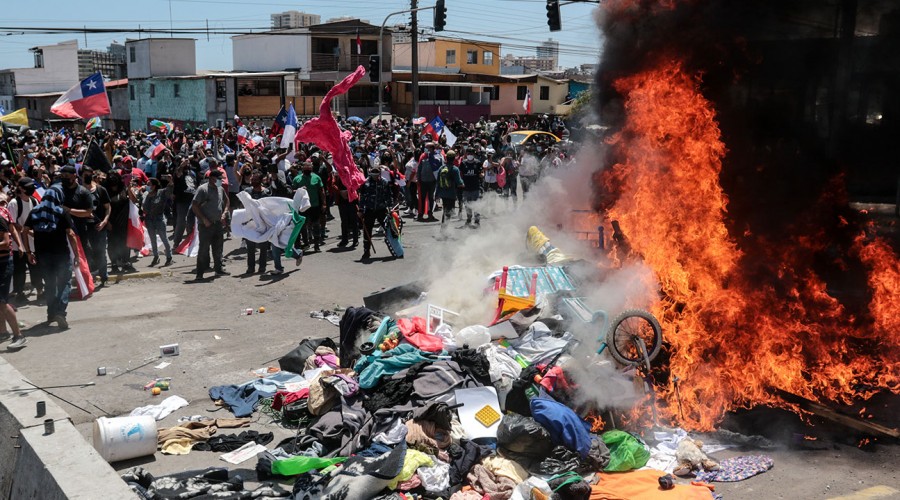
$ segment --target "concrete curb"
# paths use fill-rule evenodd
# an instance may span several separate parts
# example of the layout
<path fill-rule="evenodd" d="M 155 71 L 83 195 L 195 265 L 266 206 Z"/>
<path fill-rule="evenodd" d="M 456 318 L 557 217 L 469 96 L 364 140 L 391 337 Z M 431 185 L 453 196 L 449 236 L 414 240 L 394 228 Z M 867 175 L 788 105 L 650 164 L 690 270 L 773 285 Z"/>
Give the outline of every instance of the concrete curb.
<path fill-rule="evenodd" d="M 40 391 L 11 391 L 11 389 L 30 387 L 20 381 L 25 377 L 0 356 L 0 499 L 40 498 L 44 500 L 86 499 L 127 499 L 136 497 L 114 469 L 84 439 L 72 424 L 68 414 L 48 395 Z M 55 432 L 45 436 L 44 419 L 54 419 Z M 37 401 L 45 401 L 46 415 L 38 418 L 35 412 Z"/>

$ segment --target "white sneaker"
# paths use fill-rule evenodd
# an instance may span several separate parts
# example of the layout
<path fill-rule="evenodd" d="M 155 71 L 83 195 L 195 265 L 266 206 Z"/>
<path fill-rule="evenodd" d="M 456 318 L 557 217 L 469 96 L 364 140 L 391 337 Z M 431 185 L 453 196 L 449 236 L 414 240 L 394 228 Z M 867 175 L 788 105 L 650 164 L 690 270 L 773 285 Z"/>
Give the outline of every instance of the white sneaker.
<path fill-rule="evenodd" d="M 23 336 L 19 336 L 19 337 L 9 344 L 8 349 L 18 349 L 24 347 L 27 342 L 27 339 Z"/>

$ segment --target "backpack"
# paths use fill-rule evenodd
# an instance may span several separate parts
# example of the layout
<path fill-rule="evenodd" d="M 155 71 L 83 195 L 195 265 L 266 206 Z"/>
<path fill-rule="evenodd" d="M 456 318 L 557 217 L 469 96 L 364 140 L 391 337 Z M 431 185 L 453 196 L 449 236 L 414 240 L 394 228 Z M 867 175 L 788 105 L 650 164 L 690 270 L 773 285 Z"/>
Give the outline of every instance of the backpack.
<path fill-rule="evenodd" d="M 20 199 L 16 196 L 11 200 L 10 204 L 16 203 L 17 211 L 17 219 L 21 218 L 23 214 L 22 213 L 22 208 Z M 37 199 L 33 196 L 30 196 L 30 200 L 32 204 L 32 210 L 37 207 L 38 203 Z M 12 223 L 19 224 L 18 219 Z"/>
<path fill-rule="evenodd" d="M 450 165 L 446 165 L 440 169 L 438 177 L 438 184 L 440 188 L 445 189 L 454 187 L 451 176 Z"/>

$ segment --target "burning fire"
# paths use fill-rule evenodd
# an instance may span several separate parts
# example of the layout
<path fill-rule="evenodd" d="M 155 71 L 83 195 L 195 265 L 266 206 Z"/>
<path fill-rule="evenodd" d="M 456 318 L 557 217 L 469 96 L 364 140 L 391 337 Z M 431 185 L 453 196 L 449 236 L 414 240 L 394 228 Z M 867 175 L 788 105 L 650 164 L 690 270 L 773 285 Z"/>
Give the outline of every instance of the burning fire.
<path fill-rule="evenodd" d="M 606 425 L 600 414 L 593 411 L 590 411 L 585 418 L 585 421 L 591 425 L 591 433 L 599 433 L 603 430 Z"/>
<path fill-rule="evenodd" d="M 868 398 L 883 388 L 900 393 L 900 267 L 897 257 L 884 241 L 861 232 L 841 260 L 856 259 L 865 267 L 870 296 L 866 314 L 854 315 L 826 290 L 826 282 L 812 269 L 811 262 L 830 248 L 824 234 L 809 234 L 809 227 L 798 228 L 790 241 L 771 241 L 748 232 L 737 238 L 731 235 L 728 217 L 728 198 L 718 180 L 726 153 L 713 106 L 699 91 L 699 75 L 688 74 L 677 59 L 664 59 L 656 67 L 617 79 L 614 86 L 624 99 L 625 119 L 622 128 L 608 141 L 617 162 L 596 176 L 608 219 L 619 221 L 633 253 L 655 272 L 660 295 L 652 310 L 662 325 L 665 340 L 671 344 L 670 375 L 678 377 L 683 418 L 679 418 L 675 390 L 660 389 L 668 405 L 660 411 L 690 430 L 711 430 L 728 410 L 768 405 L 801 411 L 778 396 L 781 390 L 814 401 L 850 402 Z"/>

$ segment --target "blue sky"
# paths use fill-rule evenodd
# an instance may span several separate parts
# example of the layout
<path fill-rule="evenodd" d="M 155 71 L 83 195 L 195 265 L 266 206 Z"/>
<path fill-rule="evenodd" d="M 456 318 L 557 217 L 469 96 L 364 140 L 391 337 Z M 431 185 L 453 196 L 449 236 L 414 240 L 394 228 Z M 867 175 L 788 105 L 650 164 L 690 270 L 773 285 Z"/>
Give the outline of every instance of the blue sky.
<path fill-rule="evenodd" d="M 592 14 L 596 4 L 576 4 L 561 6 L 563 31 L 550 33 L 546 23 L 545 0 L 446 0 L 448 15 L 445 36 L 497 41 L 503 44 L 502 54 L 534 55 L 534 48 L 540 41 L 552 38 L 560 42 L 560 64 L 565 67 L 596 62 L 601 41 Z M 264 29 L 270 25 L 270 14 L 287 10 L 297 10 L 320 15 L 323 21 L 333 17 L 355 16 L 379 26 L 388 13 L 409 8 L 409 0 L 308 0 L 296 3 L 280 0 L 254 2 L 250 0 L 171 0 L 172 24 L 175 28 L 205 28 L 207 19 L 211 28 Z M 138 26 L 165 29 L 170 27 L 169 0 L 88 0 L 81 2 L 66 0 L 8 1 L 0 25 L 16 27 L 134 28 Z M 85 34 L 41 35 L 6 35 L 9 31 L 4 29 L 0 34 L 0 68 L 31 67 L 34 62 L 29 47 L 77 38 L 81 47 L 85 47 Z M 230 35 L 211 35 L 209 42 L 204 35 L 187 35 L 197 38 L 197 69 L 232 69 Z M 87 34 L 87 48 L 103 49 L 113 40 L 121 42 L 127 37 L 138 38 L 135 34 Z M 420 28 L 432 26 L 432 12 L 424 12 L 419 15 Z M 408 22 L 409 16 L 394 16 L 388 24 Z M 435 0 L 420 0 L 420 7 L 433 5 Z"/>

